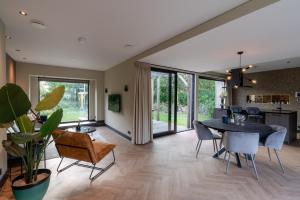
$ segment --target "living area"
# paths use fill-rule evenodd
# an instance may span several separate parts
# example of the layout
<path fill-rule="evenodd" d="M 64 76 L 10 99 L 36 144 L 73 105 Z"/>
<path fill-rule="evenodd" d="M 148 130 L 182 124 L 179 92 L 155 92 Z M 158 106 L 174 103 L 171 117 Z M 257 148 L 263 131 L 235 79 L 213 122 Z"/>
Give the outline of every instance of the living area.
<path fill-rule="evenodd" d="M 126 0 L 122 1 L 34 1 L 0 0 L 0 141 L 0 199 L 10 200 L 73 199 L 281 199 L 298 199 L 300 179 L 299 158 L 300 94 L 299 15 L 297 9 L 300 5 L 298 0 L 229 0 L 222 2 L 215 0 L 195 0 L 184 2 L 179 0 L 153 1 Z"/>

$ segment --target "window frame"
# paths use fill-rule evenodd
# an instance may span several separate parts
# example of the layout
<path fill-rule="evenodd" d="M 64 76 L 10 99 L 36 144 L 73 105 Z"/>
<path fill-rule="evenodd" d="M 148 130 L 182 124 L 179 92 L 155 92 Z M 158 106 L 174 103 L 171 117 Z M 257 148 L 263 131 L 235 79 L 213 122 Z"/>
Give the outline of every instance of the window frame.
<path fill-rule="evenodd" d="M 54 82 L 69 83 L 82 83 L 87 84 L 88 95 L 87 99 L 88 105 L 88 116 L 87 120 L 83 120 L 80 122 L 84 122 L 89 121 L 90 117 L 90 80 L 80 79 L 67 78 L 45 77 L 39 76 L 38 79 L 38 101 L 40 101 L 40 81 Z M 75 121 L 71 121 L 61 122 L 61 124 L 72 123 L 79 122 L 79 120 Z"/>

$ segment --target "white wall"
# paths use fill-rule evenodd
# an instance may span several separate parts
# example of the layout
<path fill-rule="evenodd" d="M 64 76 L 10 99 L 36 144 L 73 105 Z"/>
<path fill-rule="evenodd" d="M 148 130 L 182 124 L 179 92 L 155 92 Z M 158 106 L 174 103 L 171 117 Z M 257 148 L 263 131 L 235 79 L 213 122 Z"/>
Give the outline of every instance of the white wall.
<path fill-rule="evenodd" d="M 133 103 L 135 72 L 134 62 L 127 62 L 121 64 L 106 71 L 105 70 L 104 83 L 104 87 L 108 89 L 108 93 L 105 93 L 105 102 L 104 106 L 105 114 L 105 123 L 115 129 L 131 137 L 128 133 L 129 130 L 132 134 L 133 126 Z M 108 109 L 108 94 L 121 94 L 121 112 L 119 113 L 113 112 Z M 124 92 L 124 86 L 128 84 L 128 92 Z"/>
<path fill-rule="evenodd" d="M 5 46 L 5 28 L 4 24 L 0 18 L 0 87 L 2 87 L 6 82 L 6 65 Z M 6 153 L 2 146 L 2 141 L 6 139 L 6 133 L 5 129 L 0 129 L 0 167 L 2 170 L 2 174 L 0 175 L 0 179 L 2 179 L 4 173 L 6 172 L 7 168 L 7 158 Z"/>

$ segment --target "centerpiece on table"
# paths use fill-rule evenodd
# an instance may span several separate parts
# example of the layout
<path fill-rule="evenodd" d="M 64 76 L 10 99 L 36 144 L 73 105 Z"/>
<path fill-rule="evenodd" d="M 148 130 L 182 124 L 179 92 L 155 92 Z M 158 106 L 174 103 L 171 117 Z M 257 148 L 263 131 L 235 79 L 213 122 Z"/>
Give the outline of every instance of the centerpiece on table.
<path fill-rule="evenodd" d="M 7 139 L 2 141 L 2 144 L 5 149 L 10 155 L 21 158 L 25 167 L 24 173 L 17 177 L 12 182 L 12 188 L 14 195 L 17 200 L 41 200 L 45 194 L 49 186 L 51 171 L 48 169 L 40 169 L 39 165 L 43 157 L 44 152 L 50 140 L 52 131 L 56 129 L 60 123 L 63 115 L 63 110 L 57 106 L 64 94 L 64 86 L 60 86 L 56 88 L 42 99 L 33 109 L 28 97 L 25 93 L 22 88 L 15 84 L 8 83 L 0 89 L 0 127 L 5 128 L 9 133 Z M 38 131 L 35 130 L 36 124 L 42 121 L 38 113 L 49 109 L 52 114 L 43 123 Z M 35 117 L 30 118 L 29 115 L 30 114 Z"/>

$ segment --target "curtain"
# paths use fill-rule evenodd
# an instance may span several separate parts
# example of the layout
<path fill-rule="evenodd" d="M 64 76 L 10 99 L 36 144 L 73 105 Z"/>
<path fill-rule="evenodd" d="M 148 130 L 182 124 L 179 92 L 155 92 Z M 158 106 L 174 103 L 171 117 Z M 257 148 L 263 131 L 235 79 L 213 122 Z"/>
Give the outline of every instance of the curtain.
<path fill-rule="evenodd" d="M 151 67 L 147 64 L 136 62 L 136 76 L 134 92 L 134 105 L 133 128 L 133 137 L 132 142 L 135 144 L 145 144 L 150 142 L 153 140 L 152 129 L 152 119 L 151 90 Z"/>

